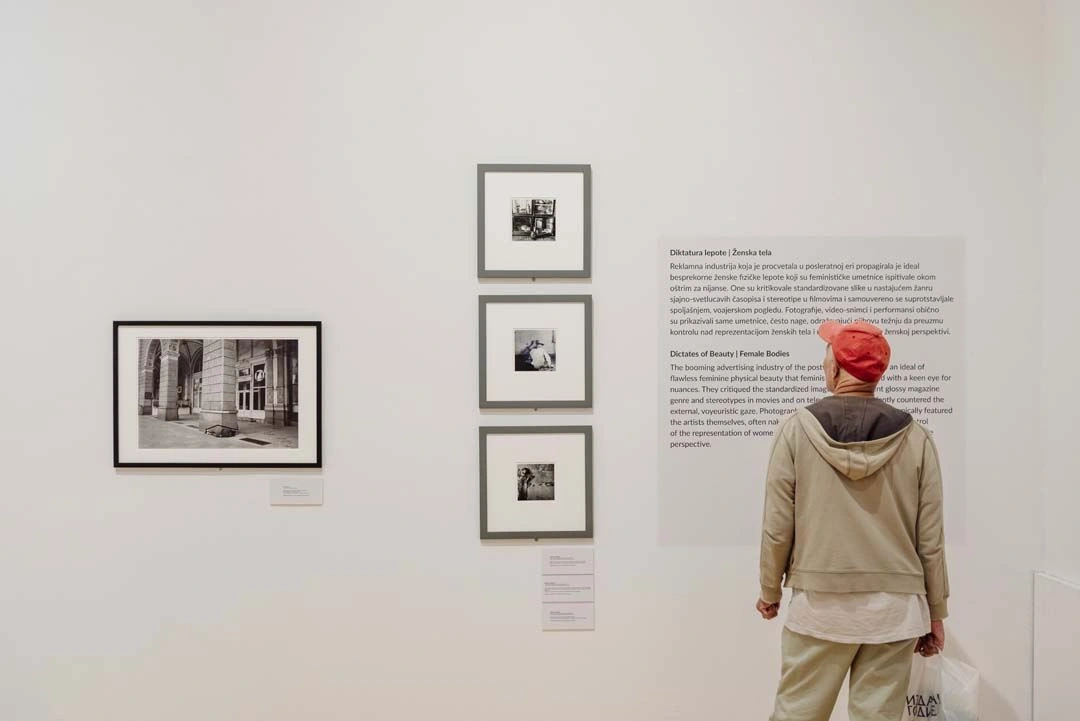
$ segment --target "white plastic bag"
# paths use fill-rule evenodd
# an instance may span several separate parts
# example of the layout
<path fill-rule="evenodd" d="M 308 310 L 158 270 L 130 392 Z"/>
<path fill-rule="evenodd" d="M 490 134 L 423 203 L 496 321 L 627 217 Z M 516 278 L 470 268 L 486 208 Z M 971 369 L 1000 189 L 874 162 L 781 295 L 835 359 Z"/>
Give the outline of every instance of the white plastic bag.
<path fill-rule="evenodd" d="M 918 721 L 928 719 L 942 719 L 941 711 L 942 701 L 942 677 L 941 668 L 936 657 L 928 659 L 916 654 L 913 658 L 911 675 L 907 693 L 905 711 L 902 721 Z"/>
<path fill-rule="evenodd" d="M 946 721 L 978 721 L 978 697 L 979 675 L 975 669 L 959 661 L 939 655 L 928 659 L 916 654 L 913 661 L 912 672 L 907 695 L 904 721 L 917 721 L 923 719 L 935 719 Z"/>
<path fill-rule="evenodd" d="M 941 705 L 944 712 L 945 721 L 978 721 L 979 672 L 970 666 L 954 659 L 943 656 L 935 657 L 940 667 L 941 691 Z"/>

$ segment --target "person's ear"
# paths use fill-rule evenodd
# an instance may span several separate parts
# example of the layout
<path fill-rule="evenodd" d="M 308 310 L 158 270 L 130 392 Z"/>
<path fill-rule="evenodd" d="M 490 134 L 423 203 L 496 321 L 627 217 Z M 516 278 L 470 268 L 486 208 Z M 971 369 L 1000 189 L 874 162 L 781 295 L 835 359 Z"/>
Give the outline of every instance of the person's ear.
<path fill-rule="evenodd" d="M 831 350 L 831 346 L 826 348 L 826 353 L 822 365 L 824 375 L 827 389 L 831 392 L 835 389 L 839 380 L 839 367 Z"/>

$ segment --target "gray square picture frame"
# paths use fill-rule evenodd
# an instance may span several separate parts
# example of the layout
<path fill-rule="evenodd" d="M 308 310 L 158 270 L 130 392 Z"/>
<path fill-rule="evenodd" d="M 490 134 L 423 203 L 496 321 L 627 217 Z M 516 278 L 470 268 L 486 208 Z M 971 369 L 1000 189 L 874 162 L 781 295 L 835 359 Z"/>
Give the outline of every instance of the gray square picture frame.
<path fill-rule="evenodd" d="M 592 296 L 587 294 L 528 294 L 524 295 L 480 295 L 479 302 L 479 407 L 483 409 L 591 409 L 593 405 L 593 311 Z M 540 399 L 527 397 L 497 400 L 489 397 L 489 382 L 491 378 L 488 366 L 489 327 L 488 314 L 489 306 L 497 304 L 578 304 L 583 306 L 584 314 L 581 343 L 582 355 L 582 371 L 584 375 L 583 394 L 579 397 L 554 399 L 548 398 Z M 530 366 L 523 366 L 528 370 L 548 370 L 547 366 L 558 368 L 559 356 L 553 352 L 548 357 L 542 348 L 532 356 L 536 361 Z M 548 332 L 557 337 L 559 330 L 546 327 L 535 332 Z M 520 348 L 515 344 L 514 362 L 519 363 Z M 550 363 L 550 356 L 555 356 L 555 363 Z"/>
<path fill-rule="evenodd" d="M 591 279 L 592 251 L 592 181 L 591 164 L 477 164 L 477 272 L 479 278 L 540 278 Z M 488 252 L 489 234 L 489 204 L 507 202 L 511 220 L 506 226 L 497 232 L 511 234 L 514 240 L 558 241 L 558 227 L 558 221 L 562 208 L 577 204 L 578 199 L 570 197 L 552 198 L 547 190 L 523 188 L 512 196 L 489 198 L 490 185 L 487 176 L 494 174 L 578 174 L 582 175 L 581 207 L 572 209 L 576 237 L 579 222 L 582 243 L 580 264 L 573 268 L 532 265 L 525 267 L 497 267 L 500 263 Z"/>
<path fill-rule="evenodd" d="M 510 539 L 548 539 L 593 538 L 594 531 L 593 514 L 593 427 L 586 425 L 569 426 L 480 426 L 479 431 L 479 471 L 480 539 L 485 540 Z M 489 480 L 488 447 L 490 437 L 500 435 L 580 435 L 584 437 L 584 456 L 583 483 L 581 503 L 584 507 L 585 528 L 551 529 L 540 530 L 525 528 L 510 530 L 491 531 L 489 527 Z M 552 477 L 552 486 L 558 483 Z M 513 478 L 506 481 L 513 482 Z"/>

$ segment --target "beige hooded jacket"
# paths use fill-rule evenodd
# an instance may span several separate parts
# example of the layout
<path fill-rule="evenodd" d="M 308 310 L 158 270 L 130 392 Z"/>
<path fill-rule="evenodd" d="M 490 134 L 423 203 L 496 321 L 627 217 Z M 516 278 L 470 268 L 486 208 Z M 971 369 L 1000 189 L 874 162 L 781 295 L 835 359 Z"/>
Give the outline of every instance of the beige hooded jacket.
<path fill-rule="evenodd" d="M 946 618 L 949 588 L 945 556 L 942 510 L 942 484 L 937 450 L 928 431 L 908 416 L 899 430 L 872 440 L 841 442 L 828 435 L 816 413 L 804 408 L 782 422 L 775 437 L 767 475 L 760 563 L 761 598 L 768 603 L 781 601 L 781 580 L 786 587 L 829 592 L 859 592 L 880 591 L 926 594 L 933 620 Z M 848 421 L 868 416 L 866 406 L 852 406 L 856 403 L 885 404 L 874 399 L 833 399 L 821 402 Z"/>

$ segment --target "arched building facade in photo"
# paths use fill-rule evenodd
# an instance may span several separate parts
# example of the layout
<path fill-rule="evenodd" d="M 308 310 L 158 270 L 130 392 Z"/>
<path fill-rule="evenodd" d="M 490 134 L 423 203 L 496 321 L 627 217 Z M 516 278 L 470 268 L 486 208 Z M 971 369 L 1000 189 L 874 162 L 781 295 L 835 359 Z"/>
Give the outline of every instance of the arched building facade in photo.
<path fill-rule="evenodd" d="M 203 432 L 219 436 L 231 436 L 237 432 L 240 419 L 281 426 L 296 425 L 299 412 L 298 383 L 298 342 L 294 339 L 158 339 L 139 339 L 139 413 L 167 420 L 196 417 Z"/>

